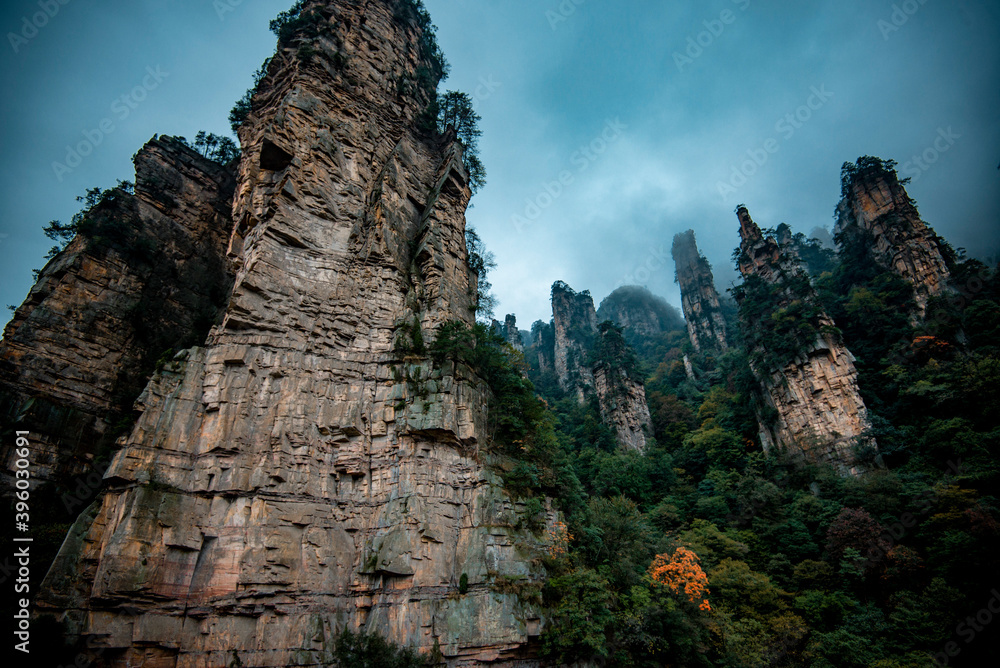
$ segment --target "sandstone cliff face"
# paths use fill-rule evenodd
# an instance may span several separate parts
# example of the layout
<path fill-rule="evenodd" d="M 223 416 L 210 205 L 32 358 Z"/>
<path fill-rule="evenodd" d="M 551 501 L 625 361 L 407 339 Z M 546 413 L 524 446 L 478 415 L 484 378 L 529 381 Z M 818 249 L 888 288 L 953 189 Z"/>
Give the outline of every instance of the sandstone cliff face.
<path fill-rule="evenodd" d="M 722 311 L 711 268 L 706 258 L 701 255 L 697 247 L 693 229 L 674 236 L 672 253 L 676 269 L 676 277 L 682 294 L 682 307 L 691 343 L 697 353 L 712 350 L 723 352 L 728 349 L 725 320 Z"/>
<path fill-rule="evenodd" d="M 525 346 L 523 342 L 521 332 L 517 329 L 516 316 L 512 314 L 507 314 L 505 318 L 504 329 L 504 335 L 507 341 L 515 350 L 523 352 Z"/>
<path fill-rule="evenodd" d="M 899 181 L 896 172 L 882 163 L 872 163 L 859 159 L 858 169 L 846 182 L 843 197 L 838 206 L 836 232 L 841 233 L 859 228 L 872 236 L 872 254 L 880 265 L 912 283 L 919 316 L 925 316 L 929 299 L 947 290 L 950 273 L 942 252 L 942 245 L 932 228 L 921 220 L 913 201 Z"/>
<path fill-rule="evenodd" d="M 458 143 L 427 137 L 415 130 L 421 97 L 401 93 L 397 81 L 416 80 L 421 60 L 418 26 L 391 1 L 308 3 L 324 17 L 308 50 L 287 45 L 276 55 L 240 134 L 245 153 L 240 168 L 229 252 L 238 269 L 229 305 L 204 346 L 181 352 L 155 377 L 137 403 L 143 414 L 106 474 L 107 492 L 77 523 L 46 581 L 42 604 L 65 613 L 75 633 L 101 647 L 106 665 L 228 666 L 235 652 L 244 666 L 326 666 L 335 636 L 345 628 L 372 631 L 427 652 L 438 645 L 450 665 L 531 665 L 526 644 L 540 632 L 539 612 L 514 594 L 492 587 L 499 575 L 526 582 L 542 579 L 535 539 L 514 529 L 520 511 L 476 457 L 484 431 L 485 386 L 463 366 L 435 366 L 415 345 L 417 327 L 429 341 L 435 328 L 450 319 L 472 323 L 476 278 L 467 267 L 464 212 L 471 194 Z M 458 591 L 464 573 L 469 591 Z"/>
<path fill-rule="evenodd" d="M 536 364 L 539 372 L 545 374 L 554 372 L 555 344 L 554 323 L 545 323 L 539 320 L 533 323 L 530 335 L 531 340 L 530 349 L 525 351 L 526 356 L 532 364 Z"/>
<path fill-rule="evenodd" d="M 651 418 L 642 381 L 634 353 L 623 337 L 623 328 L 604 321 L 600 326 L 596 347 L 597 362 L 594 367 L 594 387 L 603 422 L 614 430 L 620 447 L 644 452 L 646 447 L 646 437 L 651 431 Z"/>
<path fill-rule="evenodd" d="M 816 336 L 795 352 L 792 361 L 775 366 L 759 362 L 750 364 L 760 384 L 766 409 L 758 414 L 762 445 L 767 450 L 777 447 L 811 462 L 829 462 L 844 474 L 859 475 L 868 468 L 855 457 L 855 450 L 869 426 L 867 411 L 859 392 L 853 355 L 840 343 L 830 318 L 818 308 L 807 277 L 796 259 L 787 255 L 773 237 L 764 237 L 745 207 L 738 210 L 741 240 L 739 268 L 746 281 L 740 303 L 754 298 L 745 285 L 758 285 L 768 292 L 769 310 L 790 313 L 815 313 Z M 760 353 L 759 327 L 771 327 L 769 323 L 746 322 L 745 313 L 743 324 L 752 360 L 755 352 Z M 875 448 L 874 441 L 865 440 L 865 445 Z"/>
<path fill-rule="evenodd" d="M 603 421 L 614 430 L 620 447 L 645 452 L 647 434 L 651 432 L 651 419 L 643 383 L 639 380 L 631 378 L 623 369 L 600 365 L 594 369 L 595 391 L 598 398 Z"/>
<path fill-rule="evenodd" d="M 561 388 L 576 395 L 579 402 L 583 403 L 586 393 L 593 390 L 594 383 L 593 374 L 589 363 L 588 352 L 592 345 L 597 331 L 597 317 L 592 298 L 588 290 L 578 294 L 562 281 L 557 281 L 552 288 L 552 300 L 554 335 L 554 369 Z"/>
<path fill-rule="evenodd" d="M 493 318 L 491 326 L 493 331 L 507 342 L 511 347 L 520 352 L 524 352 L 525 346 L 522 340 L 522 333 L 517 329 L 516 322 L 516 317 L 511 314 L 507 314 L 503 323 Z"/>
<path fill-rule="evenodd" d="M 44 267 L 37 282 L 5 330 L 0 347 L 0 423 L 31 431 L 33 482 L 61 480 L 89 471 L 97 451 L 108 448 L 113 440 L 113 423 L 129 416 L 132 403 L 145 384 L 158 357 L 171 347 L 180 348 L 202 341 L 224 302 L 231 280 L 225 255 L 234 185 L 231 171 L 206 159 L 177 140 L 166 136 L 152 139 L 135 157 L 136 181 L 134 194 L 117 188 L 87 214 L 88 235 L 81 234 Z M 4 474 L 9 472 L 12 440 L 3 439 Z"/>

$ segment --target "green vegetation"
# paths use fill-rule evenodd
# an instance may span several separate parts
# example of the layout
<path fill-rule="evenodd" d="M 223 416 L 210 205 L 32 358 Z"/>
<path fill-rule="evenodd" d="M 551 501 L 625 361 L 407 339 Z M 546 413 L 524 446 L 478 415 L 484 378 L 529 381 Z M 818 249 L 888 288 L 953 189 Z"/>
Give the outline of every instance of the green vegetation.
<path fill-rule="evenodd" d="M 268 57 L 253 75 L 253 84 L 239 100 L 234 105 L 229 114 L 229 121 L 233 134 L 238 136 L 239 129 L 247 119 L 252 108 L 252 104 L 253 98 L 260 86 L 268 71 L 272 58 Z"/>
<path fill-rule="evenodd" d="M 806 274 L 779 272 L 780 280 L 771 283 L 755 275 L 747 277 L 741 285 L 732 289 L 732 294 L 738 300 L 740 321 L 747 324 L 744 332 L 752 363 L 763 374 L 782 369 L 798 356 L 812 347 L 820 336 L 840 336 L 837 329 L 823 322 L 823 311 Z"/>
<path fill-rule="evenodd" d="M 214 162 L 225 166 L 240 156 L 239 146 L 230 138 L 203 131 L 199 131 L 192 146 L 184 137 L 179 138 L 189 147 L 197 151 L 203 156 Z"/>
<path fill-rule="evenodd" d="M 489 272 L 496 267 L 494 254 L 486 249 L 474 226 L 467 226 L 465 234 L 467 255 L 466 260 L 467 266 L 477 275 L 477 288 L 475 298 L 475 307 L 477 318 L 484 321 L 488 321 L 492 319 L 497 302 L 495 295 L 491 292 L 492 284 L 488 279 Z"/>
<path fill-rule="evenodd" d="M 346 628 L 337 638 L 334 645 L 332 668 L 421 668 L 435 664 L 427 660 L 411 648 L 397 646 L 378 635 L 353 632 Z"/>
<path fill-rule="evenodd" d="M 474 194 L 487 183 L 485 168 L 479 156 L 478 141 L 482 133 L 478 124 L 481 118 L 474 110 L 472 99 L 468 94 L 456 91 L 448 91 L 437 98 L 437 131 L 443 135 L 450 129 L 454 130 L 464 149 L 463 160 L 470 176 L 470 186 Z"/>
<path fill-rule="evenodd" d="M 808 666 L 812 668 L 933 666 L 950 641 L 961 651 L 948 666 L 994 665 L 1000 657 L 997 635 L 962 624 L 992 599 L 1000 551 L 1000 286 L 995 271 L 959 253 L 953 267 L 956 295 L 932 303 L 928 322 L 912 327 L 912 288 L 870 260 L 867 239 L 855 231 L 839 235 L 837 257 L 793 233 L 791 243 L 813 247 L 812 278 L 791 275 L 779 289 L 749 282 L 743 286 L 744 316 L 762 318 L 766 325 L 745 331 L 747 342 L 718 357 L 695 354 L 681 331 L 662 336 L 655 346 L 636 347 L 636 368 L 645 383 L 654 432 L 645 454 L 621 451 L 593 401 L 580 405 L 563 394 L 537 361 L 552 353 L 552 326 L 538 321 L 532 326 L 534 342 L 525 352 L 529 375 L 547 407 L 537 425 L 550 424 L 554 445 L 543 457 L 524 452 L 510 475 L 520 496 L 550 493 L 565 514 L 571 540 L 565 553 L 544 561 L 550 577 L 543 594 L 554 624 L 542 638 L 544 655 L 553 661 L 591 660 L 620 666 Z M 788 461 L 760 450 L 755 409 L 768 419 L 745 350 L 753 344 L 758 364 L 781 364 L 823 333 L 840 335 L 858 359 L 860 382 L 886 468 L 847 480 L 825 466 Z M 675 555 L 691 549 L 706 577 L 707 609 L 656 583 L 650 567 L 659 555 Z M 608 327 L 591 352 L 595 359 L 622 359 L 621 342 Z M 816 318 L 818 308 L 829 313 L 838 330 L 825 332 Z M 684 370 L 685 353 L 693 363 L 694 380 Z"/>

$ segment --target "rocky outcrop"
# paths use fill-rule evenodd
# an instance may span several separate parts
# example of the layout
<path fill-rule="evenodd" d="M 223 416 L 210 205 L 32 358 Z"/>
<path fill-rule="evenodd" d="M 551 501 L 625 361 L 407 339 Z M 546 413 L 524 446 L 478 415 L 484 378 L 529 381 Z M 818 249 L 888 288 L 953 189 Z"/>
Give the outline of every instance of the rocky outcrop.
<path fill-rule="evenodd" d="M 522 333 L 517 329 L 515 316 L 511 314 L 507 314 L 503 323 L 494 319 L 492 322 L 492 328 L 495 333 L 506 341 L 511 347 L 520 352 L 524 351 L 525 346 L 522 340 Z"/>
<path fill-rule="evenodd" d="M 589 351 L 593 344 L 597 329 L 597 317 L 592 298 L 588 290 L 577 293 L 560 280 L 552 285 L 551 295 L 553 314 L 554 336 L 554 369 L 560 386 L 564 391 L 574 394 L 579 402 L 583 402 L 586 394 L 594 389 L 594 380 L 589 361 Z"/>
<path fill-rule="evenodd" d="M 609 320 L 623 327 L 629 340 L 647 339 L 662 333 L 683 328 L 683 323 L 675 308 L 671 306 L 663 299 L 653 294 L 643 287 L 635 286 L 624 286 L 615 290 L 602 301 L 597 311 L 597 321 Z"/>
<path fill-rule="evenodd" d="M 644 452 L 646 448 L 646 439 L 651 430 L 651 418 L 642 381 L 634 353 L 623 338 L 623 329 L 606 320 L 600 325 L 596 349 L 597 361 L 593 370 L 594 386 L 603 422 L 614 430 L 620 447 Z"/>
<path fill-rule="evenodd" d="M 870 236 L 872 257 L 885 269 L 912 283 L 919 317 L 925 316 L 929 298 L 945 293 L 951 273 L 945 260 L 946 248 L 930 226 L 921 219 L 914 203 L 898 179 L 893 163 L 866 156 L 844 166 L 841 202 L 838 206 L 836 232 L 842 234 L 860 230 Z"/>
<path fill-rule="evenodd" d="M 449 665 L 532 665 L 533 640 L 542 630 L 539 610 L 517 596 L 518 586 L 543 579 L 538 541 L 518 526 L 520 510 L 482 463 L 487 388 L 463 365 L 432 363 L 421 351 L 438 326 L 452 320 L 472 324 L 477 283 L 467 263 L 464 213 L 471 194 L 459 143 L 416 130 L 427 97 L 407 89 L 427 64 L 416 17 L 406 13 L 406 2 L 340 0 L 306 3 L 301 38 L 280 43 L 239 135 L 243 147 L 229 251 L 237 270 L 229 306 L 204 345 L 183 351 L 167 362 L 136 403 L 142 415 L 108 470 L 104 495 L 76 523 L 45 582 L 39 605 L 63 616 L 74 635 L 90 642 L 106 665 L 223 666 L 328 666 L 335 637 L 345 628 L 376 633 L 427 652 L 438 647 Z"/>
<path fill-rule="evenodd" d="M 548 323 L 538 320 L 533 323 L 530 335 L 531 341 L 530 349 L 525 351 L 526 356 L 531 364 L 535 365 L 541 374 L 554 373 L 555 345 L 554 323 Z"/>
<path fill-rule="evenodd" d="M 508 343 L 517 351 L 523 352 L 525 346 L 523 342 L 521 333 L 517 327 L 515 314 L 508 314 L 505 316 L 504 331 L 504 336 Z"/>
<path fill-rule="evenodd" d="M 672 253 L 676 269 L 676 279 L 679 285 L 682 297 L 682 307 L 691 344 L 696 352 L 718 351 L 724 353 L 728 348 L 725 319 L 723 315 L 711 268 L 707 260 L 698 250 L 693 229 L 674 236 Z"/>
<path fill-rule="evenodd" d="M 129 423 L 132 405 L 165 351 L 201 343 L 226 299 L 232 279 L 225 256 L 234 187 L 233 171 L 206 159 L 179 140 L 166 136 L 153 139 L 135 155 L 136 181 L 134 189 L 123 187 L 107 191 L 79 223 L 80 233 L 44 267 L 24 303 L 17 310 L 0 343 L 0 424 L 31 432 L 32 482 L 63 481 L 108 463 L 102 455 L 112 446 L 120 423 Z M 4 474 L 11 470 L 12 440 L 3 439 Z"/>
<path fill-rule="evenodd" d="M 758 412 L 761 442 L 766 451 L 777 448 L 811 462 L 828 462 L 845 474 L 856 475 L 864 472 L 870 465 L 857 457 L 857 446 L 876 449 L 875 442 L 864 435 L 870 426 L 865 405 L 859 393 L 853 356 L 841 342 L 831 320 L 819 307 L 807 275 L 796 258 L 788 255 L 773 237 L 763 235 L 744 206 L 738 210 L 741 240 L 739 266 L 745 282 L 736 292 L 753 371 L 762 389 L 763 407 Z M 788 331 L 777 329 L 783 321 L 793 323 Z"/>

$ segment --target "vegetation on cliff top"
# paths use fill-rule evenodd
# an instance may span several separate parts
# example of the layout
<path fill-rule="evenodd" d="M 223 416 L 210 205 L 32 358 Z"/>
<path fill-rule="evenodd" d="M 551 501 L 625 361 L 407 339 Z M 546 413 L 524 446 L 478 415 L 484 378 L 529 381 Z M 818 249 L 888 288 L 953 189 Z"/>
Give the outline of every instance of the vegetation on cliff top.
<path fill-rule="evenodd" d="M 545 377 L 537 363 L 551 325 L 535 323 L 536 343 L 525 351 L 530 375 L 548 407 L 557 448 L 543 461 L 524 456 L 521 494 L 542 493 L 539 471 L 555 471 L 571 540 L 564 555 L 545 561 L 551 577 L 543 592 L 552 615 L 541 648 L 552 661 L 587 661 L 626 666 L 808 666 L 812 668 L 906 668 L 936 665 L 994 665 L 1000 656 L 997 637 L 972 625 L 992 595 L 1000 545 L 1000 286 L 996 272 L 977 261 L 961 258 L 953 271 L 956 294 L 933 303 L 930 319 L 915 328 L 910 321 L 912 288 L 869 260 L 865 238 L 839 236 L 840 255 L 818 257 L 809 302 L 831 315 L 857 360 L 860 384 L 886 466 L 862 478 L 843 478 L 827 467 L 793 462 L 761 451 L 752 407 L 759 392 L 742 345 L 717 358 L 692 353 L 682 333 L 664 336 L 659 346 L 639 349 L 639 369 L 644 379 L 655 432 L 644 455 L 619 450 L 613 434 L 601 423 L 596 401 L 579 405 Z M 781 308 L 782 316 L 765 326 L 786 333 L 792 344 L 777 339 L 769 355 L 786 358 L 814 332 L 796 333 L 811 322 L 809 314 Z M 775 312 L 774 297 L 750 289 L 761 313 Z M 695 379 L 684 373 L 683 354 L 693 362 Z"/>

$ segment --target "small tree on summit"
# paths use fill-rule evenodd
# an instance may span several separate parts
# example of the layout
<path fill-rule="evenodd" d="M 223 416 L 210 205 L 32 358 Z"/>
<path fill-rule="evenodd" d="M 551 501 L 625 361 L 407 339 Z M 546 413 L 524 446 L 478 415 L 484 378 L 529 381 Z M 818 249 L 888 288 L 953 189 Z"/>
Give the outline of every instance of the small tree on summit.
<path fill-rule="evenodd" d="M 475 193 L 486 183 L 486 172 L 478 152 L 478 140 L 483 134 L 477 123 L 482 119 L 474 110 L 472 98 L 466 93 L 458 91 L 448 91 L 438 97 L 437 129 L 441 134 L 446 133 L 449 127 L 454 128 L 457 138 L 464 146 L 464 163 L 469 173 L 471 190 Z"/>

